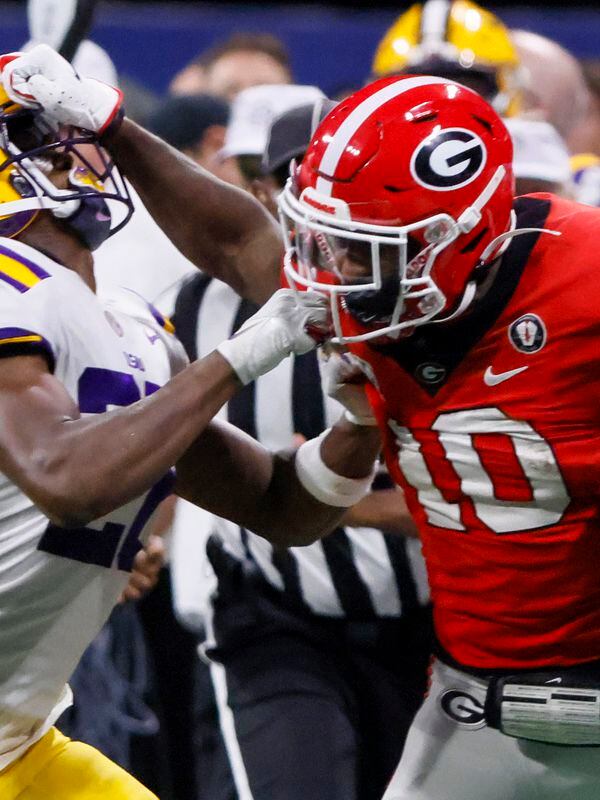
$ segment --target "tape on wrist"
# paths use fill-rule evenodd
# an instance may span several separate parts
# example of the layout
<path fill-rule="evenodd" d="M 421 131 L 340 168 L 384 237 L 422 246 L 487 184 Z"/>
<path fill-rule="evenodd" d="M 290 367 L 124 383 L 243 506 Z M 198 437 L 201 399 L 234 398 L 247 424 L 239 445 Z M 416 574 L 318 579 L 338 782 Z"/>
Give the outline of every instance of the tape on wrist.
<path fill-rule="evenodd" d="M 256 378 L 251 373 L 248 368 L 247 357 L 242 353 L 240 357 L 239 346 L 239 338 L 235 339 L 228 339 L 221 342 L 216 349 L 230 365 L 242 384 L 246 385 Z"/>
<path fill-rule="evenodd" d="M 357 415 L 346 409 L 343 416 L 350 422 L 357 426 L 376 427 L 377 425 L 377 421 L 374 416 L 370 414 L 366 415 Z"/>
<path fill-rule="evenodd" d="M 321 445 L 329 432 L 329 428 L 318 437 L 302 444 L 297 452 L 295 462 L 296 473 L 303 487 L 320 502 L 330 506 L 348 508 L 360 501 L 369 491 L 373 481 L 375 472 L 375 465 L 371 474 L 363 478 L 356 479 L 340 476 L 329 468 L 323 461 L 320 454 Z"/>

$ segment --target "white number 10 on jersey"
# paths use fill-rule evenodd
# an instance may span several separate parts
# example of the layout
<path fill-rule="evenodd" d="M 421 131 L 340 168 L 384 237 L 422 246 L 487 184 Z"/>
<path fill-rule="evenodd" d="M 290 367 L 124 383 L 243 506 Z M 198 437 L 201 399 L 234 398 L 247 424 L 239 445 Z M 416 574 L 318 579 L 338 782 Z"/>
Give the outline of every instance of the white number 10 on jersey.
<path fill-rule="evenodd" d="M 462 495 L 471 499 L 477 517 L 494 532 L 501 534 L 552 526 L 561 519 L 570 499 L 553 451 L 548 442 L 527 422 L 512 419 L 496 408 L 482 408 L 471 410 L 441 413 L 431 428 L 437 432 L 446 457 L 453 467 L 459 479 Z M 400 467 L 407 481 L 415 490 L 431 525 L 459 531 L 467 530 L 462 520 L 460 503 L 447 502 L 439 489 L 421 451 L 421 446 L 409 429 L 390 420 L 389 425 L 396 436 L 400 448 L 398 458 Z M 473 438 L 479 434 L 500 434 L 509 437 L 522 470 L 531 490 L 531 500 L 503 500 L 496 497 L 492 478 L 482 463 Z"/>

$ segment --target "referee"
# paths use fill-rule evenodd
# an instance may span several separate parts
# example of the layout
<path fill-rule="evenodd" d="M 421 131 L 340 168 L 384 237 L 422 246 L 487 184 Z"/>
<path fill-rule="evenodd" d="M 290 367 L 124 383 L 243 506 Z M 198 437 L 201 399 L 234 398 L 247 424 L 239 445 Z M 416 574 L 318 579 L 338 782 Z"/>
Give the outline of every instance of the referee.
<path fill-rule="evenodd" d="M 399 759 L 407 729 L 423 698 L 431 642 L 429 596 L 419 547 L 399 493 L 386 486 L 349 511 L 346 526 L 308 547 L 277 550 L 256 534 L 214 517 L 209 520 L 206 552 L 217 584 L 204 612 L 206 639 L 202 652 L 207 659 L 218 710 L 220 744 L 216 745 L 209 712 L 199 737 L 210 744 L 210 759 L 200 752 L 199 799 L 210 800 L 379 800 Z M 240 392 L 221 412 L 226 419 L 270 447 L 284 448 L 299 440 L 316 436 L 338 418 L 342 409 L 322 392 L 317 355 L 310 353 L 287 361 Z M 186 281 L 176 297 L 174 323 L 191 360 L 207 355 L 224 336 L 232 335 L 257 308 L 239 298 L 226 284 L 197 273 Z M 291 108 L 273 122 L 263 161 L 263 176 L 248 175 L 248 186 L 267 206 L 285 178 L 290 160 L 302 156 L 324 101 Z M 240 158 L 242 171 L 248 159 Z"/>

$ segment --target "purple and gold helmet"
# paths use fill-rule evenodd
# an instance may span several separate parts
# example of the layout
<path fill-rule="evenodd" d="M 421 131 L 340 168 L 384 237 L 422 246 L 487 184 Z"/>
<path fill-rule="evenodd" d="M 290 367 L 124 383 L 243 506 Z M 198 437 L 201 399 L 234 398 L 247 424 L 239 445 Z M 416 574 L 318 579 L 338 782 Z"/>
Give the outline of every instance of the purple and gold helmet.
<path fill-rule="evenodd" d="M 53 129 L 44 119 L 41 110 L 27 109 L 12 101 L 0 85 L 0 236 L 9 238 L 17 236 L 29 226 L 41 211 L 46 210 L 80 238 L 89 249 L 94 250 L 107 238 L 126 224 L 134 210 L 127 186 L 120 172 L 98 141 L 96 134 L 73 128 Z M 61 189 L 56 186 L 51 177 L 59 168 L 68 176 Z"/>

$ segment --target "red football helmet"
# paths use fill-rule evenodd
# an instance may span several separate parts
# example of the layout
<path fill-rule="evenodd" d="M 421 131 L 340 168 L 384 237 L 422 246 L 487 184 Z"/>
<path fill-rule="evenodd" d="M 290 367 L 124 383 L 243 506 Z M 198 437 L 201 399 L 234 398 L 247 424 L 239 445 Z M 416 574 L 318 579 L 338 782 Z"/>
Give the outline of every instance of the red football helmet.
<path fill-rule="evenodd" d="M 504 234 L 511 229 L 513 193 L 512 146 L 508 132 L 496 112 L 477 93 L 444 78 L 404 76 L 380 79 L 341 102 L 320 124 L 302 162 L 287 183 L 278 203 L 286 244 L 285 271 L 292 286 L 310 287 L 330 295 L 337 341 L 348 342 L 409 333 L 415 326 L 460 315 L 472 300 L 479 277 L 500 252 Z"/>

